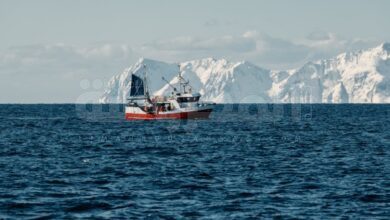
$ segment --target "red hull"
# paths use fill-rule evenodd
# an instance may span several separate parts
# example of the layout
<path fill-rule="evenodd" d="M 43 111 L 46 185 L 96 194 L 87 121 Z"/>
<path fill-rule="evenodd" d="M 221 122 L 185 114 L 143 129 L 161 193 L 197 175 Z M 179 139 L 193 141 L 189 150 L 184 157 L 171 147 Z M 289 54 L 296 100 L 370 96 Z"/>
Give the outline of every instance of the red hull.
<path fill-rule="evenodd" d="M 168 114 L 156 114 L 150 113 L 146 114 L 126 113 L 125 116 L 126 120 L 146 120 L 167 119 L 204 119 L 208 118 L 212 110 L 213 109 L 207 109 L 205 110 L 188 112 L 184 112 Z"/>

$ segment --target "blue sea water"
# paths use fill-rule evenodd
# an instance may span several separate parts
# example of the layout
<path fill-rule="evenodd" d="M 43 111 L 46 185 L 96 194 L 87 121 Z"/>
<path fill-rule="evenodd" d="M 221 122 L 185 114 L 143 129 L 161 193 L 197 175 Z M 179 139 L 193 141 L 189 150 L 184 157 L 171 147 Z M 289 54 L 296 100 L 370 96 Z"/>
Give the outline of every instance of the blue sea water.
<path fill-rule="evenodd" d="M 390 219 L 390 105 L 218 105 L 209 120 L 169 121 L 124 121 L 123 105 L 69 105 L 0 105 L 0 219 L 102 218 L 126 219 L 133 218 L 160 219 L 212 219 L 309 218 L 332 219 L 338 217 L 369 219 Z"/>

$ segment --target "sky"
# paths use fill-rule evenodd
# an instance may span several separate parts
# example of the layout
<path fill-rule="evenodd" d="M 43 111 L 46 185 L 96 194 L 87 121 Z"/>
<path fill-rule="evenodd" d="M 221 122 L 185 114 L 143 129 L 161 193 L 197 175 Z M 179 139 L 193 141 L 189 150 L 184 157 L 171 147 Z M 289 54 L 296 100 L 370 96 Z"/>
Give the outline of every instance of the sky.
<path fill-rule="evenodd" d="M 106 1 L 100 0 L 67 1 L 45 0 L 26 1 L 12 0 L 0 0 L 0 103 L 74 103 L 82 96 L 88 93 L 99 95 L 108 79 L 136 62 L 140 57 L 144 57 L 169 62 L 177 62 L 208 57 L 225 58 L 234 61 L 246 60 L 261 67 L 278 70 L 296 68 L 308 61 L 329 58 L 342 52 L 369 48 L 390 40 L 389 14 L 390 1 L 384 0 L 330 0 L 324 1 L 302 0 L 274 0 L 270 1 L 250 0 L 233 1 L 177 0 L 154 1 L 150 0 L 137 1 L 125 0 Z"/>

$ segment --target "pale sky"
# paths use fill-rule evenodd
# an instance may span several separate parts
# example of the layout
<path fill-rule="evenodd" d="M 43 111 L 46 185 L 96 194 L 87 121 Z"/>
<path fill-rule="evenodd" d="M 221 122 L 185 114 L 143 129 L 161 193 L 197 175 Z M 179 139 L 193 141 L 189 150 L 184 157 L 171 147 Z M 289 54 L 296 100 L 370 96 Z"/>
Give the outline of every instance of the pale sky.
<path fill-rule="evenodd" d="M 99 81 L 104 83 L 113 75 L 122 72 L 124 68 L 132 65 L 140 56 L 170 62 L 182 61 L 207 57 L 226 58 L 233 61 L 246 60 L 264 68 L 279 69 L 296 68 L 308 61 L 332 57 L 341 52 L 372 47 L 384 41 L 390 41 L 390 0 L 328 0 L 324 1 L 304 0 L 283 0 L 261 1 L 257 0 L 225 1 L 212 1 L 198 0 L 194 1 L 172 0 L 158 1 L 154 0 L 132 1 L 127 0 L 103 1 L 72 1 L 38 0 L 32 1 L 0 0 L 0 103 L 29 103 L 42 102 L 71 103 L 87 92 L 101 92 Z M 91 86 L 85 87 L 87 81 Z"/>

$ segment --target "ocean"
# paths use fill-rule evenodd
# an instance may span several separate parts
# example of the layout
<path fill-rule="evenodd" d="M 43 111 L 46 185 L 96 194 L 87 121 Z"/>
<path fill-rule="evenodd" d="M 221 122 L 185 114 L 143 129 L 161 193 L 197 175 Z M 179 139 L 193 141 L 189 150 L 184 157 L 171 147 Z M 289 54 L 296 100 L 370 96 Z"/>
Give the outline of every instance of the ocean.
<path fill-rule="evenodd" d="M 54 218 L 123 219 L 135 218 L 148 219 L 225 219 L 300 218 L 331 219 L 335 218 L 390 219 L 390 105 L 330 104 L 303 105 L 299 104 L 251 104 L 217 105 L 209 120 L 125 121 L 122 105 L 83 105 L 67 104 L 7 105 L 0 105 L 0 219 L 50 219 Z"/>

